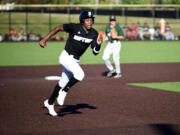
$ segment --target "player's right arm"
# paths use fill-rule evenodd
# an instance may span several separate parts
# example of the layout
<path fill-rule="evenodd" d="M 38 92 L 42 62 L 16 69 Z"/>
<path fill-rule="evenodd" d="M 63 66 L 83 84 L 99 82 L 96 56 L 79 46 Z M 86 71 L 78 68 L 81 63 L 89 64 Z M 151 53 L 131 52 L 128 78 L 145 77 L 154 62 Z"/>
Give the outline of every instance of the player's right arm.
<path fill-rule="evenodd" d="M 48 40 L 49 39 L 53 36 L 58 32 L 60 31 L 64 31 L 63 25 L 61 25 L 59 26 L 54 29 L 41 40 L 40 43 L 39 43 L 42 48 L 45 48 L 46 47 L 46 43 Z"/>
<path fill-rule="evenodd" d="M 108 41 L 109 39 L 109 37 L 111 37 L 110 29 L 108 25 L 105 30 L 106 38 L 105 36 L 104 41 Z"/>

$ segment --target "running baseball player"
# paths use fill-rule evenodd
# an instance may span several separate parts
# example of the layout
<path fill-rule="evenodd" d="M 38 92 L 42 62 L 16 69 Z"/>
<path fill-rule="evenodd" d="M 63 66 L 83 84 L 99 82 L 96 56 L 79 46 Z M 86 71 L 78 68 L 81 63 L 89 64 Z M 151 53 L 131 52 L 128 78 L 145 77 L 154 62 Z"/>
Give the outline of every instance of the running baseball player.
<path fill-rule="evenodd" d="M 116 23 L 116 17 L 111 15 L 109 19 L 110 23 L 106 28 L 106 32 L 105 30 L 106 36 L 105 40 L 108 40 L 108 43 L 105 49 L 102 57 L 104 61 L 106 66 L 109 70 L 109 71 L 106 76 L 108 77 L 112 77 L 114 73 L 115 74 L 114 78 L 120 78 L 122 76 L 120 66 L 120 56 L 121 44 L 120 40 L 122 40 L 124 39 L 124 35 L 123 31 L 119 25 L 117 24 Z M 115 65 L 115 69 L 109 60 L 111 55 L 113 55 L 113 60 Z"/>
<path fill-rule="evenodd" d="M 100 50 L 100 46 L 102 42 L 102 37 L 98 35 L 98 33 L 92 26 L 94 22 L 94 17 L 95 19 L 93 12 L 89 10 L 85 10 L 80 13 L 80 18 L 79 16 L 80 23 L 78 24 L 74 23 L 64 24 L 58 27 L 53 30 L 40 41 L 40 46 L 44 48 L 46 47 L 46 43 L 50 37 L 51 37 L 60 31 L 65 31 L 69 33 L 69 37 L 66 43 L 65 48 L 62 52 L 59 57 L 59 63 L 64 67 L 62 73 L 61 78 L 57 84 L 56 85 L 49 99 L 48 99 L 44 101 L 44 105 L 48 110 L 50 115 L 53 116 L 57 116 L 57 114 L 55 110 L 54 109 L 54 103 L 57 98 L 57 102 L 59 105 L 63 105 L 64 103 L 65 98 L 70 88 L 78 82 L 83 80 L 84 76 L 85 76 L 84 72 L 79 63 L 80 62 L 80 58 L 89 46 L 91 45 L 92 50 L 94 55 L 98 54 Z"/>

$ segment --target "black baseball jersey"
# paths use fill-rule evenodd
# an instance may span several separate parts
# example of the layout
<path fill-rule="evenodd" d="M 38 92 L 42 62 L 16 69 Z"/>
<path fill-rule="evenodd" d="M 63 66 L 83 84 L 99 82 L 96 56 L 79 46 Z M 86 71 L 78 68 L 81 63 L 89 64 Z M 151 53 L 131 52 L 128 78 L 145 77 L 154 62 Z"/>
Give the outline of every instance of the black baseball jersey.
<path fill-rule="evenodd" d="M 68 53 L 73 55 L 77 57 L 75 58 L 80 58 L 82 55 L 90 45 L 93 50 L 93 53 L 96 54 L 97 54 L 100 49 L 100 45 L 97 44 L 97 42 L 98 32 L 94 29 L 92 28 L 88 30 L 85 29 L 82 24 L 68 23 L 70 24 L 65 24 L 63 25 L 64 31 L 68 32 L 69 33 L 69 37 L 66 43 L 65 49 Z"/>

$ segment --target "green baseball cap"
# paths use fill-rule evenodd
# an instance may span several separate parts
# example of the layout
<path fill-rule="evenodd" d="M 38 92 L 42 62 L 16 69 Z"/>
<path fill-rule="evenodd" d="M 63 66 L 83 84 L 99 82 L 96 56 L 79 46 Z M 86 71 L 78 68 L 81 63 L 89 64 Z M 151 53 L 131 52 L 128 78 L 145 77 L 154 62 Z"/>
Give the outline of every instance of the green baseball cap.
<path fill-rule="evenodd" d="M 116 16 L 112 15 L 109 17 L 109 21 L 116 21 Z"/>

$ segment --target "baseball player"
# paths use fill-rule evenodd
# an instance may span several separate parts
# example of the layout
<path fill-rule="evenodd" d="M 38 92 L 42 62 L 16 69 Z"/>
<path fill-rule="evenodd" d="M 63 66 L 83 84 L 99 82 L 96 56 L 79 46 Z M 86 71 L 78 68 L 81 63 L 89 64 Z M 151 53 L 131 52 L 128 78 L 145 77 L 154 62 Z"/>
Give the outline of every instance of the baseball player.
<path fill-rule="evenodd" d="M 115 74 L 114 78 L 120 78 L 122 76 L 120 66 L 120 56 L 121 44 L 120 40 L 122 40 L 124 39 L 124 35 L 123 31 L 119 25 L 117 24 L 116 23 L 116 17 L 112 15 L 112 16 L 109 17 L 110 24 L 106 27 L 105 34 L 106 32 L 106 36 L 105 40 L 108 40 L 108 44 L 105 49 L 102 57 L 104 61 L 106 66 L 109 70 L 108 74 L 107 72 L 107 77 L 112 77 L 114 73 Z M 113 60 L 115 65 L 115 69 L 109 60 L 111 55 L 113 55 Z"/>
<path fill-rule="evenodd" d="M 98 33 L 92 26 L 94 22 L 94 17 L 95 19 L 93 12 L 89 10 L 85 10 L 80 13 L 80 17 L 79 18 L 80 22 L 79 24 L 73 23 L 65 24 L 61 25 L 53 30 L 40 41 L 40 46 L 44 48 L 46 47 L 46 43 L 50 37 L 51 37 L 60 31 L 64 31 L 68 33 L 69 33 L 69 37 L 66 43 L 65 48 L 62 52 L 59 57 L 59 61 L 61 65 L 62 63 L 63 69 L 61 77 L 61 78 L 57 84 L 56 85 L 49 99 L 48 99 L 44 101 L 44 105 L 48 110 L 50 115 L 53 116 L 57 116 L 57 114 L 54 109 L 54 103 L 57 97 L 57 102 L 59 105 L 63 105 L 64 103 L 65 98 L 69 89 L 78 82 L 83 80 L 83 79 L 85 75 L 83 70 L 79 64 L 80 60 L 80 58 L 89 46 L 91 45 L 92 51 L 94 55 L 98 54 L 100 50 L 100 46 L 102 42 L 102 37 L 98 35 Z"/>

